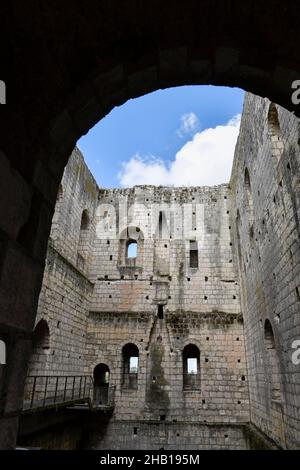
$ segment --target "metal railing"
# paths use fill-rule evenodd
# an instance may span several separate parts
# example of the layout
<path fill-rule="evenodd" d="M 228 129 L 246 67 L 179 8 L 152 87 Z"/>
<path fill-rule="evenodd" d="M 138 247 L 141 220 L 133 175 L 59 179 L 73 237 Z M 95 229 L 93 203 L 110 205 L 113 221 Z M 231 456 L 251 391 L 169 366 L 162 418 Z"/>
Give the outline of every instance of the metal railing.
<path fill-rule="evenodd" d="M 104 388 L 95 386 L 92 376 L 84 375 L 82 376 L 27 376 L 25 386 L 23 405 L 23 411 L 27 411 L 44 408 L 60 406 L 66 406 L 81 403 L 85 403 L 90 409 L 97 408 L 113 407 L 115 402 L 115 386 L 108 386 Z"/>
<path fill-rule="evenodd" d="M 28 376 L 26 379 L 23 406 L 23 410 L 30 410 L 34 408 L 40 408 L 67 403 L 72 403 L 91 399 L 91 392 L 93 389 L 93 382 L 91 376 Z"/>

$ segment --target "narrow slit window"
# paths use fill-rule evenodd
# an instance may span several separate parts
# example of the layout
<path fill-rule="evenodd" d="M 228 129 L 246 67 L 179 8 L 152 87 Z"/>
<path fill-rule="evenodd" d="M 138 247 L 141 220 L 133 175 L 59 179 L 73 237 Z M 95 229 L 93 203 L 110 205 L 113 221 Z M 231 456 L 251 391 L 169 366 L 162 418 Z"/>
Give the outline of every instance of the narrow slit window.
<path fill-rule="evenodd" d="M 6 363 L 6 345 L 4 341 L 2 340 L 0 340 L 0 365 L 5 365 Z"/>
<path fill-rule="evenodd" d="M 161 240 L 162 236 L 163 220 L 163 214 L 161 210 L 159 213 L 159 237 Z"/>
<path fill-rule="evenodd" d="M 163 319 L 164 317 L 164 309 L 163 305 L 158 305 L 158 317 L 159 319 Z"/>

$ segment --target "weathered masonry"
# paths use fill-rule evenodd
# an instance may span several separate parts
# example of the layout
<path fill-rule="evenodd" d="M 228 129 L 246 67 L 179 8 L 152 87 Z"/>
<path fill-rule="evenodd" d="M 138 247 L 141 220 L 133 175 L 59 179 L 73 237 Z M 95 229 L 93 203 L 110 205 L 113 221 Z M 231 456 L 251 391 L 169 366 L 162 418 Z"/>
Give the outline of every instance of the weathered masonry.
<path fill-rule="evenodd" d="M 64 402 L 86 418 L 80 422 L 81 430 L 66 438 L 67 444 L 41 435 L 27 436 L 23 442 L 45 446 L 122 449 L 131 448 L 157 449 L 228 448 L 242 449 L 267 447 L 298 448 L 300 444 L 298 389 L 300 385 L 299 365 L 292 362 L 293 341 L 300 337 L 299 298 L 299 123 L 293 115 L 266 100 L 247 94 L 230 183 L 214 187 L 173 188 L 169 187 L 139 186 L 129 189 L 106 189 L 98 188 L 78 149 L 73 150 L 59 189 L 49 242 L 43 283 L 33 337 L 33 346 L 24 398 L 24 410 Z M 92 411 L 87 411 L 87 400 Z"/>
<path fill-rule="evenodd" d="M 300 366 L 295 348 L 300 338 L 300 227 L 299 223 L 300 205 L 300 134 L 299 121 L 294 115 L 264 99 L 248 94 L 246 96 L 240 132 L 235 152 L 235 157 L 230 185 L 232 206 L 231 215 L 232 233 L 239 275 L 244 320 L 251 416 L 252 422 L 284 447 L 291 448 L 300 448 Z"/>
<path fill-rule="evenodd" d="M 26 402 L 31 398 L 34 375 L 39 377 L 35 390 L 35 398 L 43 396 L 42 376 L 70 376 L 68 389 L 74 376 L 94 376 L 94 399 L 102 405 L 108 404 L 112 390 L 114 395 L 114 411 L 104 437 L 102 426 L 95 427 L 90 445 L 97 447 L 106 446 L 144 446 L 149 436 L 149 445 L 158 445 L 164 438 L 152 441 L 153 423 L 168 423 L 171 435 L 169 445 L 185 445 L 182 432 L 175 429 L 185 429 L 185 422 L 195 423 L 187 428 L 191 441 L 204 438 L 206 447 L 210 446 L 205 423 L 215 426 L 216 446 L 227 447 L 243 440 L 240 428 L 226 432 L 226 425 L 249 422 L 249 409 L 243 329 L 237 274 L 234 267 L 229 216 L 230 196 L 227 185 L 210 188 L 168 188 L 149 186 L 120 190 L 98 189 L 77 148 L 70 158 L 59 190 L 49 243 L 43 286 L 40 297 L 34 344 L 25 394 Z M 65 385 L 61 377 L 57 392 Z"/>
<path fill-rule="evenodd" d="M 6 85 L 6 105 L 0 106 L 1 147 L 0 152 L 0 183 L 1 187 L 0 210 L 0 340 L 5 343 L 5 364 L 1 364 L 0 427 L 0 448 L 15 448 L 25 380 L 30 354 L 31 336 L 34 327 L 56 197 L 67 161 L 79 138 L 114 108 L 133 98 L 161 89 L 176 86 L 211 84 L 225 86 L 237 86 L 260 96 L 264 96 L 300 116 L 300 105 L 292 99 L 292 84 L 300 78 L 300 59 L 297 45 L 300 41 L 299 17 L 300 3 L 295 1 L 267 0 L 258 3 L 251 0 L 218 2 L 159 0 L 144 2 L 124 0 L 120 9 L 120 0 L 102 2 L 92 1 L 84 9 L 81 2 L 42 2 L 35 0 L 25 2 L 1 2 L 1 31 L 5 45 L 1 50 L 2 79 Z M 294 390 L 288 401 L 298 408 Z M 287 446 L 295 445 L 288 441 Z"/>

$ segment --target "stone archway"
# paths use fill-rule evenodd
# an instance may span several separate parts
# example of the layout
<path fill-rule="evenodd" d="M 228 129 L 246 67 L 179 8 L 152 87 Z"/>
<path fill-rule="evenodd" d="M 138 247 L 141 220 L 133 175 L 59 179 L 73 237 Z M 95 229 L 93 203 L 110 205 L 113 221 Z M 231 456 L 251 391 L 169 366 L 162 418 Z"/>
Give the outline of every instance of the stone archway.
<path fill-rule="evenodd" d="M 7 328 L 10 336 L 16 338 L 14 367 L 18 374 L 18 396 L 22 397 L 22 387 L 29 357 L 28 343 L 34 324 L 37 302 L 42 280 L 47 243 L 57 193 L 65 164 L 77 140 L 114 107 L 130 99 L 161 88 L 185 84 L 209 84 L 237 86 L 266 97 L 292 110 L 291 82 L 300 77 L 300 62 L 298 48 L 300 36 L 298 21 L 300 6 L 296 3 L 283 5 L 279 0 L 259 2 L 208 2 L 188 1 L 181 4 L 168 0 L 153 0 L 146 6 L 144 2 L 128 1 L 124 4 L 114 0 L 100 6 L 98 1 L 89 2 L 88 9 L 80 1 L 45 3 L 29 0 L 26 5 L 11 3 L 1 7 L 7 20 L 1 27 L 7 45 L 4 56 L 1 60 L 7 91 L 7 105 L 1 107 L 0 126 L 2 132 L 0 157 L 2 198 L 0 204 L 1 276 L 0 283 L 1 315 L 0 326 Z M 7 393 L 0 425 L 0 447 L 13 447 L 17 428 L 18 403 L 14 394 Z M 9 403 L 9 415 L 4 413 Z"/>

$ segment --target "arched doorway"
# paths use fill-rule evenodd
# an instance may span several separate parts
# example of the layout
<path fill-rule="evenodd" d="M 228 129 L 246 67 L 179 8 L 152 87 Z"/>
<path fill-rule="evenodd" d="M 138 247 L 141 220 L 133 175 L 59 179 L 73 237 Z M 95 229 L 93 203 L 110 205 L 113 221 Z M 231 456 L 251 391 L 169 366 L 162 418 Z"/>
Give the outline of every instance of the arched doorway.
<path fill-rule="evenodd" d="M 94 369 L 93 375 L 94 383 L 94 405 L 98 406 L 101 405 L 108 405 L 109 380 L 110 382 L 110 370 L 108 366 L 103 363 L 99 363 Z"/>

